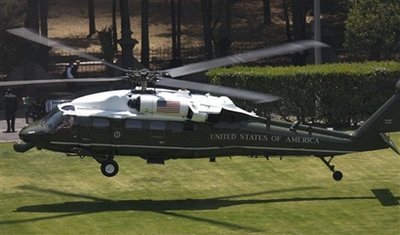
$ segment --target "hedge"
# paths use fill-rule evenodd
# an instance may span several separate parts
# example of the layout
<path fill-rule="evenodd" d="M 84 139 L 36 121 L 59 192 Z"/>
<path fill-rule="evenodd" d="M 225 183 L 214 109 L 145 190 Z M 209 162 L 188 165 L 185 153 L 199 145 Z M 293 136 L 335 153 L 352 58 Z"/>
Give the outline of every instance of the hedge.
<path fill-rule="evenodd" d="M 210 83 L 277 95 L 283 98 L 278 105 L 279 109 L 267 108 L 268 112 L 280 113 L 285 117 L 294 116 L 303 121 L 322 122 L 331 126 L 348 126 L 366 119 L 382 105 L 395 91 L 395 84 L 400 78 L 400 62 L 390 61 L 384 62 L 346 63 L 300 66 L 278 67 L 247 67 L 241 66 L 229 68 L 220 68 L 212 70 L 207 73 Z M 249 104 L 244 104 L 249 108 L 255 108 Z"/>

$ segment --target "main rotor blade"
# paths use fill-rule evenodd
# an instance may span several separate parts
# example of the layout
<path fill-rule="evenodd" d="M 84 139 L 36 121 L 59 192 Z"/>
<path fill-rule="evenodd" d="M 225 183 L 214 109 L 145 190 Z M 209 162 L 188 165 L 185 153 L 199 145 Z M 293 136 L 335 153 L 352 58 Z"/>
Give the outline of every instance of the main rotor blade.
<path fill-rule="evenodd" d="M 53 79 L 33 80 L 29 80 L 9 81 L 4 81 L 0 82 L 0 87 L 16 86 L 27 85 L 48 84 L 59 83 L 86 83 L 97 82 L 95 83 L 102 82 L 110 82 L 121 81 L 127 79 L 127 76 L 120 76 L 122 77 L 104 78 L 88 78 L 68 79 Z"/>
<path fill-rule="evenodd" d="M 316 47 L 327 47 L 328 45 L 317 41 L 309 40 L 305 40 L 289 43 L 283 44 L 278 46 L 262 49 L 250 51 L 245 53 L 228 56 L 197 63 L 195 63 L 179 67 L 166 70 L 162 71 L 167 73 L 172 77 L 177 77 L 196 73 L 208 70 L 213 68 L 226 66 L 249 62 L 264 58 L 287 54 L 297 52 L 299 52 Z"/>
<path fill-rule="evenodd" d="M 60 49 L 64 51 L 81 57 L 92 61 L 100 61 L 105 65 L 112 68 L 125 72 L 126 72 L 130 71 L 125 69 L 108 62 L 96 57 L 80 51 L 74 48 L 65 45 L 59 42 L 49 39 L 29 30 L 29 29 L 25 28 L 20 28 L 10 29 L 6 31 L 14 35 L 25 39 L 45 46 L 53 48 Z"/>
<path fill-rule="evenodd" d="M 267 103 L 276 101 L 280 99 L 280 97 L 267 94 L 260 93 L 252 91 L 239 89 L 220 86 L 194 82 L 180 80 L 167 78 L 161 78 L 155 83 L 159 86 L 163 86 L 167 87 L 188 89 L 197 91 L 201 91 L 218 95 L 223 95 L 228 96 L 233 98 L 237 98 L 251 101 L 255 103 Z"/>

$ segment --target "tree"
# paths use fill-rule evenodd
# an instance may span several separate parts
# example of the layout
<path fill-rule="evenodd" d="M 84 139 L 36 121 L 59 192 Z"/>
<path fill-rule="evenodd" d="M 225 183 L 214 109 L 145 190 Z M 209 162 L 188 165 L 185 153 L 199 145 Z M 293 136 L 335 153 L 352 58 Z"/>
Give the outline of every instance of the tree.
<path fill-rule="evenodd" d="M 6 29 L 10 27 L 13 27 L 21 24 L 20 20 L 22 15 L 27 12 L 26 11 L 26 1 L 20 0 L 14 1 L 16 0 L 0 0 L 0 31 L 2 32 Z"/>
<path fill-rule="evenodd" d="M 141 47 L 141 62 L 144 66 L 149 67 L 149 26 L 148 22 L 149 14 L 149 9 L 148 0 L 142 0 L 141 3 L 141 10 L 142 14 L 141 27 L 142 32 Z"/>
<path fill-rule="evenodd" d="M 39 11 L 40 17 L 39 15 L 40 23 L 40 34 L 43 36 L 47 37 L 48 35 L 48 0 L 39 0 Z M 48 70 L 49 56 L 49 52 L 50 48 L 41 46 L 39 52 L 40 62 L 45 69 Z"/>
<path fill-rule="evenodd" d="M 88 9 L 89 27 L 89 31 L 88 38 L 95 34 L 96 33 L 95 18 L 95 13 L 94 0 L 88 0 Z"/>
<path fill-rule="evenodd" d="M 117 41 L 120 45 L 122 49 L 122 53 L 121 57 L 122 61 L 121 64 L 123 68 L 132 68 L 135 64 L 135 60 L 133 56 L 133 50 L 134 46 L 139 42 L 131 37 L 132 34 L 130 22 L 129 4 L 128 0 L 120 0 L 119 5 L 120 9 L 121 27 L 121 39 Z"/>
<path fill-rule="evenodd" d="M 212 29 L 211 25 L 212 17 L 211 18 L 212 12 L 212 4 L 211 0 L 201 0 L 202 24 L 203 22 L 203 39 L 205 48 L 206 58 L 208 59 L 212 59 L 213 57 L 212 42 Z"/>
<path fill-rule="evenodd" d="M 19 27 L 23 25 L 23 17 L 26 12 L 26 0 L 0 0 L 0 63 L 0 67 L 1 73 L 7 73 L 11 71 L 12 66 L 20 62 L 21 58 L 23 58 L 22 54 L 22 50 L 17 50 L 20 49 L 19 44 L 20 40 L 15 40 L 15 37 L 8 34 L 5 30 L 9 28 Z"/>
<path fill-rule="evenodd" d="M 118 49 L 117 46 L 117 29 L 116 16 L 117 4 L 117 0 L 112 0 L 112 35 L 113 41 L 114 51 L 116 54 Z"/>
<path fill-rule="evenodd" d="M 175 67 L 180 66 L 182 65 L 181 52 L 181 0 L 177 0 L 177 2 L 174 1 L 176 0 L 170 0 L 171 17 L 172 35 L 172 59 L 170 63 L 170 67 Z"/>
<path fill-rule="evenodd" d="M 39 3 L 40 21 L 40 32 L 42 36 L 48 36 L 48 0 L 40 0 Z"/>
<path fill-rule="evenodd" d="M 306 38 L 306 24 L 307 2 L 306 0 L 292 0 L 292 14 L 293 30 L 293 34 L 294 40 L 302 40 Z"/>
<path fill-rule="evenodd" d="M 287 0 L 282 0 L 283 17 L 285 21 L 285 27 L 286 37 L 287 41 L 291 41 L 292 40 L 292 36 L 290 26 L 289 12 Z"/>
<path fill-rule="evenodd" d="M 96 33 L 98 34 L 98 39 L 100 43 L 102 52 L 102 57 L 105 61 L 109 63 L 113 63 L 114 55 L 115 57 L 114 43 L 116 43 L 113 39 L 113 29 L 111 25 L 110 27 L 106 27 Z M 113 68 L 107 67 L 107 72 L 109 76 L 113 75 L 114 70 Z"/>
<path fill-rule="evenodd" d="M 48 27 L 47 23 L 48 13 L 48 0 L 27 0 L 27 13 L 25 19 L 24 26 L 46 37 L 48 32 L 47 27 Z M 39 64 L 46 69 L 48 68 L 48 54 L 49 48 L 45 46 L 30 43 L 26 44 L 26 48 L 23 49 L 26 50 L 26 58 L 31 61 L 34 61 Z"/>
<path fill-rule="evenodd" d="M 292 26 L 293 32 L 293 38 L 295 41 L 302 40 L 306 39 L 307 35 L 306 34 L 306 24 L 307 4 L 307 0 L 292 0 L 292 16 L 293 28 Z M 302 65 L 306 64 L 306 61 L 307 53 L 305 52 L 304 52 L 295 53 L 292 58 L 292 63 L 295 65 Z"/>
<path fill-rule="evenodd" d="M 39 33 L 39 10 L 38 12 L 39 6 L 39 0 L 28 0 L 27 9 L 27 13 L 25 19 L 24 25 L 25 27 L 35 31 L 35 32 Z"/>
<path fill-rule="evenodd" d="M 216 48 L 216 53 L 217 57 L 226 56 L 230 54 L 231 54 L 232 34 L 232 6 L 238 1 L 234 0 L 222 0 L 222 4 L 224 7 L 224 11 L 222 11 L 224 17 L 223 17 L 221 26 L 219 27 L 219 31 L 216 40 L 215 44 Z"/>
<path fill-rule="evenodd" d="M 263 0 L 263 12 L 264 24 L 270 24 L 271 22 L 271 15 L 270 0 Z"/>
<path fill-rule="evenodd" d="M 400 46 L 400 2 L 397 0 L 358 0 L 354 1 L 345 26 L 345 41 L 344 45 L 353 59 L 360 60 L 377 60 L 390 59 L 399 56 Z"/>

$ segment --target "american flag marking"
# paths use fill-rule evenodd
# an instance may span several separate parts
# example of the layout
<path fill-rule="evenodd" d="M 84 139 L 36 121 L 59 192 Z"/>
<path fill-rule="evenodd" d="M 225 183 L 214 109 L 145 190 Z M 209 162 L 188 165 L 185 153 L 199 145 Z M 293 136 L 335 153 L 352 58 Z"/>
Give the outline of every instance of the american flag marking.
<path fill-rule="evenodd" d="M 157 112 L 164 113 L 179 113 L 180 109 L 180 102 L 178 101 L 174 101 L 158 100 L 157 103 Z"/>

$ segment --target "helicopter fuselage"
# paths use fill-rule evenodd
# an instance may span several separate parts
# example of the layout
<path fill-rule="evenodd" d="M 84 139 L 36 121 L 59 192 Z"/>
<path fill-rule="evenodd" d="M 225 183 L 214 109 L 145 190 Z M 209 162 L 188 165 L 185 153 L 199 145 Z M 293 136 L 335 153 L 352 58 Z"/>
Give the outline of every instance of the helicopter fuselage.
<path fill-rule="evenodd" d="M 101 170 L 105 176 L 114 176 L 118 171 L 118 165 L 113 159 L 116 155 L 138 156 L 150 163 L 164 164 L 164 160 L 183 158 L 209 158 L 213 161 L 220 156 L 285 156 L 317 156 L 334 172 L 334 180 L 342 179 L 342 173 L 334 170 L 334 166 L 324 158 L 360 151 L 374 150 L 390 147 L 399 152 L 387 136 L 374 131 L 365 131 L 381 123 L 391 130 L 393 125 L 398 129 L 396 112 L 393 108 L 400 102 L 400 94 L 396 94 L 366 123 L 366 127 L 352 133 L 342 132 L 300 124 L 267 119 L 237 107 L 228 97 L 192 94 L 185 90 L 146 89 L 146 91 L 136 90 L 122 90 L 97 93 L 82 97 L 60 105 L 41 120 L 26 127 L 20 131 L 19 136 L 25 142 L 14 145 L 15 151 L 24 152 L 34 147 L 81 156 L 91 156 L 101 164 Z"/>
<path fill-rule="evenodd" d="M 350 134 L 304 125 L 293 125 L 293 123 L 269 120 L 236 107 L 228 97 L 216 97 L 208 95 L 192 95 L 185 91 L 176 91 L 159 89 L 160 91 L 151 90 L 147 93 L 133 92 L 127 90 L 104 92 L 80 98 L 69 103 L 60 105 L 58 109 L 39 122 L 22 130 L 20 135 L 21 139 L 40 148 L 69 153 L 77 152 L 87 155 L 122 155 L 139 156 L 147 159 L 154 158 L 160 159 L 209 157 L 243 155 L 260 156 L 301 155 L 332 156 L 358 151 L 357 140 Z M 372 141 L 371 149 L 388 147 L 381 141 Z"/>

